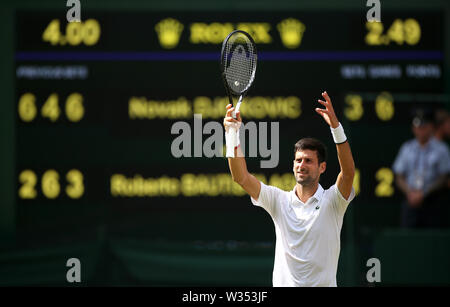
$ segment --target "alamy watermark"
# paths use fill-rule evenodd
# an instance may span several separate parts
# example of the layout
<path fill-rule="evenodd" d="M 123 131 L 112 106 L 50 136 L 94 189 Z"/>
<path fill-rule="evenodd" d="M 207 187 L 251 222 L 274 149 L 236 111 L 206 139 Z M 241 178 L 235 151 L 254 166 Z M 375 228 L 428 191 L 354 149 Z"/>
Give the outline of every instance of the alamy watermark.
<path fill-rule="evenodd" d="M 81 5 L 80 0 L 67 0 L 66 5 L 66 7 L 72 7 L 67 11 L 66 18 L 69 23 L 70 22 L 81 22 Z"/>
<path fill-rule="evenodd" d="M 224 126 L 218 122 L 210 121 L 203 125 L 201 114 L 194 114 L 193 139 L 192 136 L 192 130 L 189 123 L 182 121 L 175 122 L 171 128 L 171 135 L 179 135 L 172 141 L 171 148 L 171 152 L 173 156 L 177 158 L 184 157 L 224 157 L 223 147 L 224 141 Z M 270 148 L 268 141 L 268 122 L 259 122 L 258 126 L 255 122 L 250 121 L 246 123 L 242 123 L 239 131 L 239 135 L 242 152 L 246 154 L 246 146 L 248 143 L 248 149 L 249 157 L 258 157 L 267 158 L 269 159 L 260 161 L 260 168 L 274 168 L 278 166 L 279 158 L 279 122 L 270 122 Z M 206 139 L 203 143 L 203 135 L 211 135 Z M 246 143 L 246 136 L 247 132 L 249 137 Z"/>
<path fill-rule="evenodd" d="M 366 5 L 367 7 L 371 7 L 368 11 L 366 15 L 367 21 L 372 22 L 381 22 L 381 5 L 380 0 L 367 0 Z"/>
<path fill-rule="evenodd" d="M 69 258 L 66 263 L 66 267 L 70 267 L 66 274 L 66 278 L 67 282 L 72 283 L 76 282 L 79 283 L 81 282 L 81 263 L 79 259 L 77 258 Z"/>
<path fill-rule="evenodd" d="M 380 282 L 381 282 L 381 264 L 379 259 L 377 258 L 371 258 L 367 260 L 366 266 L 371 268 L 367 271 L 366 278 L 369 283 Z"/>

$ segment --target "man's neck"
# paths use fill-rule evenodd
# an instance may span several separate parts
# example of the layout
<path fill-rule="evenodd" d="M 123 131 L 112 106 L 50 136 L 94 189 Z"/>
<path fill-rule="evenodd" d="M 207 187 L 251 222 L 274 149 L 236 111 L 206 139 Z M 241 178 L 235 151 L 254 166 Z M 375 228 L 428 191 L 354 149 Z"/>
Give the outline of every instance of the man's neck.
<path fill-rule="evenodd" d="M 418 141 L 418 142 L 420 146 L 420 147 L 425 148 L 430 142 L 432 138 L 431 136 L 430 138 L 429 138 L 423 142 Z"/>
<path fill-rule="evenodd" d="M 296 194 L 299 199 L 304 203 L 306 203 L 310 197 L 312 197 L 316 192 L 318 188 L 319 184 L 318 182 L 314 183 L 314 184 L 306 186 L 299 184 L 296 185 Z"/>

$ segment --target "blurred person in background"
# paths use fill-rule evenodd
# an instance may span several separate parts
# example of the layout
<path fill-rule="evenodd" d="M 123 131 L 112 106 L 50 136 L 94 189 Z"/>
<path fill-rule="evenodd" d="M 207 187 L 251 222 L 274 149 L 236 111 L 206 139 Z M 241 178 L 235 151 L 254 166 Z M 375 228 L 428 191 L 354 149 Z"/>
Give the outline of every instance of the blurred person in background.
<path fill-rule="evenodd" d="M 412 123 L 412 131 L 415 138 L 404 143 L 401 147 L 393 165 L 393 169 L 395 174 L 397 187 L 402 191 L 406 198 L 402 204 L 401 215 L 401 226 L 408 228 L 438 228 L 447 226 L 448 199 L 449 189 L 447 184 L 450 171 L 450 153 L 447 144 L 435 138 L 434 134 L 433 115 L 431 111 L 427 109 L 416 109 Z"/>

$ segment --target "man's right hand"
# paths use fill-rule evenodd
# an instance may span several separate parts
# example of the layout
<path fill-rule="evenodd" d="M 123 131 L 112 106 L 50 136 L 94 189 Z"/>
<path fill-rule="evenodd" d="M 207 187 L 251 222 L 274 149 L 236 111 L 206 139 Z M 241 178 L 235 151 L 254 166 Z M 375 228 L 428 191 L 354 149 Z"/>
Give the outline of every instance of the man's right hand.
<path fill-rule="evenodd" d="M 240 128 L 242 121 L 239 110 L 236 114 L 236 119 L 232 117 L 232 112 L 234 111 L 234 107 L 230 104 L 229 103 L 226 107 L 226 113 L 223 124 L 224 124 L 225 130 L 226 131 L 228 131 L 229 127 L 235 127 L 237 131 Z"/>

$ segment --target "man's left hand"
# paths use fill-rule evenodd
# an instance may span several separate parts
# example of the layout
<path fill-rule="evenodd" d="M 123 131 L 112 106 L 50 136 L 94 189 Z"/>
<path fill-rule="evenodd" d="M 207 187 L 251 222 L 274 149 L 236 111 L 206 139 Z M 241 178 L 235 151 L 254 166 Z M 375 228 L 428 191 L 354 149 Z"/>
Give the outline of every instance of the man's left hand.
<path fill-rule="evenodd" d="M 325 100 L 325 101 L 319 99 L 318 102 L 323 105 L 326 109 L 316 108 L 315 111 L 322 116 L 328 125 L 332 128 L 336 128 L 339 126 L 339 122 L 334 111 L 331 100 L 326 91 L 322 93 L 322 95 Z"/>

